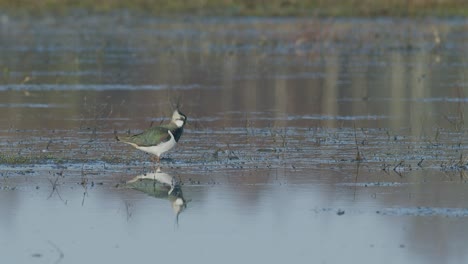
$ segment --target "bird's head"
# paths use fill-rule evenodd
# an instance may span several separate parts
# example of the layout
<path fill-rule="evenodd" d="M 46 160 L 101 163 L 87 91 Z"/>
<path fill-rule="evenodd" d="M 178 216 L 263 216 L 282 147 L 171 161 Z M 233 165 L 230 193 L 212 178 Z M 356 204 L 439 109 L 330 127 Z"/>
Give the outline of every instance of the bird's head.
<path fill-rule="evenodd" d="M 172 118 L 172 122 L 176 124 L 176 126 L 180 128 L 184 126 L 186 122 L 186 116 L 177 109 L 173 112 Z"/>

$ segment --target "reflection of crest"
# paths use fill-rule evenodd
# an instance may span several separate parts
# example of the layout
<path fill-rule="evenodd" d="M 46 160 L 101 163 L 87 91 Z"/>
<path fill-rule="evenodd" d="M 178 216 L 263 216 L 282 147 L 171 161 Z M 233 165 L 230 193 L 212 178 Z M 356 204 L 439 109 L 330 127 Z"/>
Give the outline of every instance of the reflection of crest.
<path fill-rule="evenodd" d="M 186 208 L 186 202 L 183 196 L 182 190 L 179 182 L 175 178 L 168 174 L 159 170 L 155 172 L 146 173 L 135 177 L 127 182 L 127 186 L 131 188 L 136 190 L 141 191 L 151 196 L 156 198 L 167 199 L 171 202 L 172 207 L 178 219 L 179 214 Z"/>

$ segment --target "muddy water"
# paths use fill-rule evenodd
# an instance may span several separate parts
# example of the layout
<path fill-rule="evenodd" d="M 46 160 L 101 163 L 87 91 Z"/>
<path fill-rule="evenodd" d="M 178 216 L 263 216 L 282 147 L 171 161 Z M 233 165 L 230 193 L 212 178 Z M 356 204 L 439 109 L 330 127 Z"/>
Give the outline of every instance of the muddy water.
<path fill-rule="evenodd" d="M 464 263 L 468 258 L 464 245 L 468 220 L 468 186 L 466 182 L 466 126 L 468 30 L 466 20 L 338 19 L 156 19 L 119 15 L 112 17 L 92 17 L 50 18 L 31 20 L 3 16 L 0 25 L 0 151 L 0 255 L 10 263 L 59 263 L 155 261 L 189 261 L 215 263 L 312 261 L 318 263 L 341 263 L 345 261 L 364 263 Z M 154 190 L 125 183 L 138 175 L 146 175 L 154 169 L 149 156 L 112 140 L 114 131 L 120 133 L 135 132 L 167 120 L 177 101 L 189 120 L 179 146 L 162 159 L 162 171 L 180 183 L 183 206 L 178 205 L 168 185 Z"/>

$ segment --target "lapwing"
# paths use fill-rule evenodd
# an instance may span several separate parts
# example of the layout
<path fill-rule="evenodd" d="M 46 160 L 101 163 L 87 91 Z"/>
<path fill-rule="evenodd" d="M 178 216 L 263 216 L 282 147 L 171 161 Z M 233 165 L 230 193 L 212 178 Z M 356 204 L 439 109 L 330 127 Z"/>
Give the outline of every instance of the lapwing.
<path fill-rule="evenodd" d="M 180 213 L 187 207 L 187 202 L 183 196 L 181 183 L 175 178 L 169 174 L 159 171 L 149 173 L 145 173 L 137 176 L 130 180 L 126 182 L 126 186 L 127 186 L 133 189 L 141 191 L 152 196 L 156 198 L 161 198 L 168 199 L 171 203 L 172 208 L 176 216 L 176 221 L 175 223 L 178 227 L 178 221 Z"/>
<path fill-rule="evenodd" d="M 129 144 L 138 149 L 146 152 L 155 155 L 159 168 L 161 155 L 175 147 L 183 132 L 183 128 L 186 123 L 186 116 L 176 109 L 173 113 L 170 123 L 159 126 L 153 126 L 141 133 L 129 136 L 116 136 L 116 140 Z"/>

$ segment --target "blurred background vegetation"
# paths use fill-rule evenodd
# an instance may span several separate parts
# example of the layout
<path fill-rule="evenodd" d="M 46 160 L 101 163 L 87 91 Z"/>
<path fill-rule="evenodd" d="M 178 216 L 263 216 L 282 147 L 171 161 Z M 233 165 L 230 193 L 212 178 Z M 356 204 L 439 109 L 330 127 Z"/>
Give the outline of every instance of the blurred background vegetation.
<path fill-rule="evenodd" d="M 468 16 L 468 6 L 465 0 L 336 0 L 197 0 L 193 1 L 179 0 L 104 0 L 100 1 L 90 0 L 0 0 L 0 9 L 5 12 L 30 15 L 53 14 L 65 14 L 71 11 L 81 10 L 93 12 L 107 12 L 123 10 L 150 13 L 156 15 L 212 15 L 221 16 L 225 15 L 236 16 L 359 16 Z"/>

